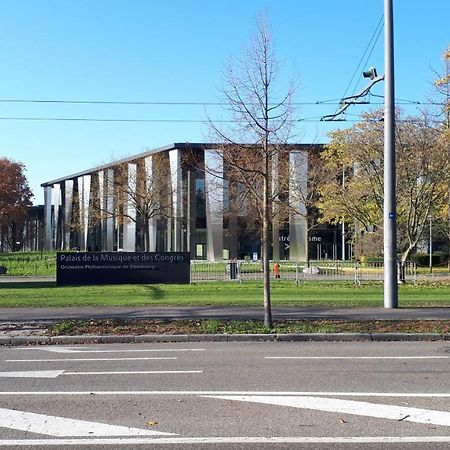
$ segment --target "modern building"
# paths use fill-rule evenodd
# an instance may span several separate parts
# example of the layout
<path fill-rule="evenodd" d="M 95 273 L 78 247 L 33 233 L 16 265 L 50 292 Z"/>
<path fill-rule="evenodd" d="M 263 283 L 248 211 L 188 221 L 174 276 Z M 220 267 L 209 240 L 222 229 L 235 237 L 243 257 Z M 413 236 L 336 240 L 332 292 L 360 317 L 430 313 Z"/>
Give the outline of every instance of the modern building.
<path fill-rule="evenodd" d="M 260 236 L 258 224 L 249 219 L 249 211 L 242 211 L 229 215 L 231 186 L 227 179 L 227 167 L 220 155 L 220 146 L 216 144 L 175 143 L 54 180 L 43 183 L 45 203 L 44 210 L 45 235 L 43 248 L 60 250 L 77 249 L 83 251 L 189 251 L 192 259 L 206 259 L 211 261 L 260 257 Z M 294 144 L 285 146 L 286 159 L 290 167 L 296 167 L 289 175 L 289 199 L 296 204 L 282 223 L 272 225 L 273 238 L 272 259 L 305 260 L 308 249 L 311 258 L 340 259 L 340 235 L 335 227 L 318 227 L 308 235 L 307 210 L 299 191 L 306 192 L 308 184 L 308 152 L 321 147 L 317 145 Z M 274 181 L 277 173 L 274 165 Z"/>

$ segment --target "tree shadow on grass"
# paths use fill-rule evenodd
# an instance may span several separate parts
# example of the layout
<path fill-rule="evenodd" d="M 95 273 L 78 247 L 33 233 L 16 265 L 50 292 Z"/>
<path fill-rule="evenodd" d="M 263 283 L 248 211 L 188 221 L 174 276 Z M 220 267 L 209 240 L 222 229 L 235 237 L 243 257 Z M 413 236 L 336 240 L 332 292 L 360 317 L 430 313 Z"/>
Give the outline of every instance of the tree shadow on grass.
<path fill-rule="evenodd" d="M 164 299 L 166 295 L 165 294 L 163 290 L 158 286 L 154 285 L 145 285 L 146 289 L 149 291 L 150 295 L 150 299 L 155 300 L 160 300 Z"/>
<path fill-rule="evenodd" d="M 1 282 L 0 285 L 0 291 L 3 289 L 29 289 L 50 288 L 55 288 L 56 286 L 56 282 L 52 281 L 46 281 L 44 282 Z"/>

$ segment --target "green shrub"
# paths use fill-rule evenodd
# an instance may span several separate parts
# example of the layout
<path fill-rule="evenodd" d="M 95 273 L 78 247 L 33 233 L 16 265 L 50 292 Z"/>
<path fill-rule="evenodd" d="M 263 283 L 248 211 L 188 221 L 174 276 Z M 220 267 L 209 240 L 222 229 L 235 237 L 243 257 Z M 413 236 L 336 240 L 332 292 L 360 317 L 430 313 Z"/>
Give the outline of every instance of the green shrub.
<path fill-rule="evenodd" d="M 429 266 L 429 254 L 427 253 L 418 253 L 411 255 L 411 260 L 416 262 L 417 266 L 420 266 L 424 267 Z M 432 265 L 437 265 L 445 263 L 448 259 L 448 254 L 445 252 L 436 252 L 432 254 Z"/>
<path fill-rule="evenodd" d="M 376 263 L 383 262 L 383 257 L 381 256 L 363 256 L 360 258 L 360 262 L 363 263 Z"/>

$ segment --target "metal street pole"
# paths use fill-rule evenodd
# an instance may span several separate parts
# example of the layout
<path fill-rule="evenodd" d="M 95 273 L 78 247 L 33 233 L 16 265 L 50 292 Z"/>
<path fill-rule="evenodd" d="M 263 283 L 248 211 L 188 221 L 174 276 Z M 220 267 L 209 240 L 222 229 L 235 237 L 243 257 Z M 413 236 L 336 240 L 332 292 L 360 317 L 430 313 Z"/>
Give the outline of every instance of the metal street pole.
<path fill-rule="evenodd" d="M 341 246 L 342 246 L 341 250 L 342 258 L 341 256 L 342 261 L 345 261 L 346 252 L 345 251 L 345 222 L 343 217 L 342 220 L 341 239 Z M 342 189 L 344 193 L 345 185 L 345 166 L 343 166 L 342 173 Z"/>
<path fill-rule="evenodd" d="M 384 117 L 384 206 L 383 217 L 384 227 L 384 308 L 398 308 L 397 256 L 396 215 L 396 174 L 395 151 L 395 109 L 394 76 L 394 54 L 393 31 L 393 0 L 384 0 L 385 34 L 385 94 Z"/>
<path fill-rule="evenodd" d="M 432 216 L 430 213 L 429 218 L 429 273 L 432 273 Z"/>

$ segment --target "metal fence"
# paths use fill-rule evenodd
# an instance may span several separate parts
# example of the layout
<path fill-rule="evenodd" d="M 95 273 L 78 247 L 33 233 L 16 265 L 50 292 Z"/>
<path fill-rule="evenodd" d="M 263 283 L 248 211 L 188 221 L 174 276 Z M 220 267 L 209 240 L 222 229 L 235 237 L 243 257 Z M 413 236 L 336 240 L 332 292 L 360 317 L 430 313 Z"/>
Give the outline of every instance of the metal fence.
<path fill-rule="evenodd" d="M 302 263 L 283 261 L 279 263 L 279 279 L 299 283 L 313 281 L 350 281 L 358 284 L 368 281 L 382 281 L 384 273 L 382 262 L 373 262 L 363 263 L 348 261 L 322 261 L 309 261 L 309 263 Z M 191 262 L 191 282 L 226 281 L 242 282 L 263 280 L 263 274 L 261 262 L 231 260 L 231 261 L 216 263 L 196 260 Z M 416 283 L 417 278 L 416 263 L 408 261 L 397 271 L 401 276 L 403 281 L 410 283 Z M 276 278 L 273 268 L 273 263 L 271 263 L 271 278 Z"/>

